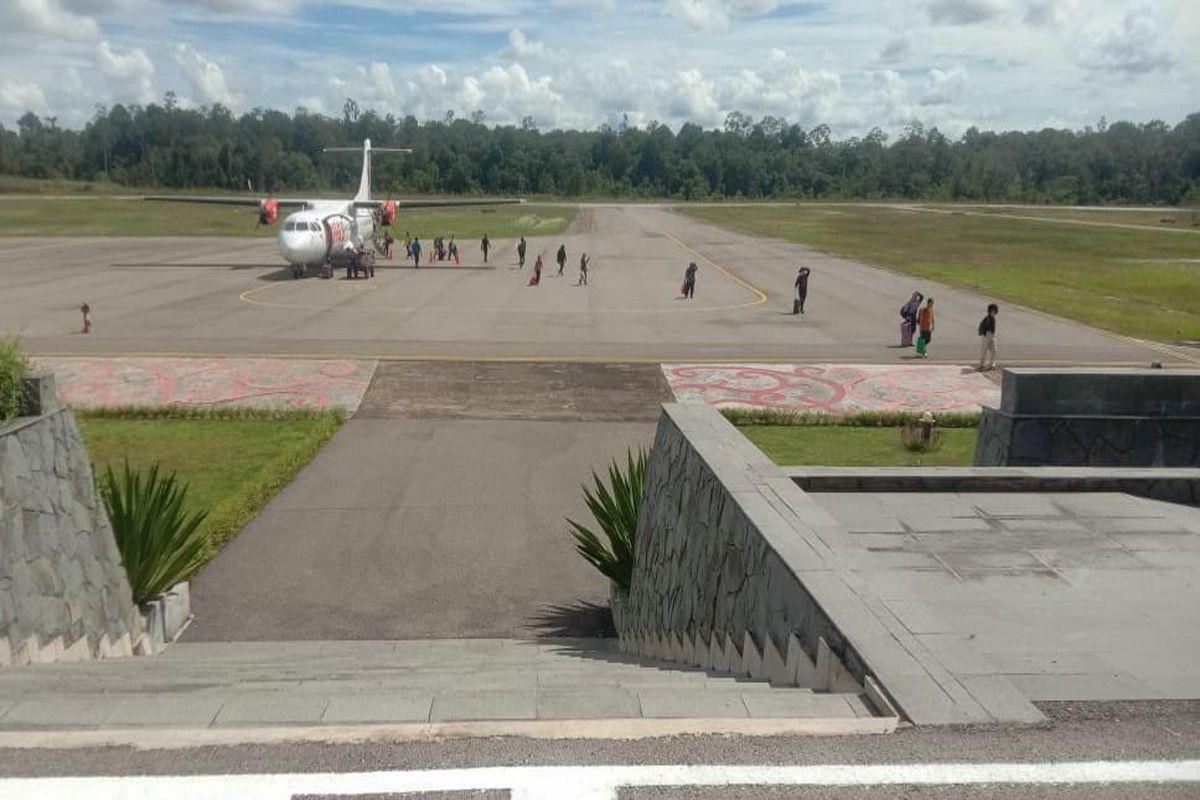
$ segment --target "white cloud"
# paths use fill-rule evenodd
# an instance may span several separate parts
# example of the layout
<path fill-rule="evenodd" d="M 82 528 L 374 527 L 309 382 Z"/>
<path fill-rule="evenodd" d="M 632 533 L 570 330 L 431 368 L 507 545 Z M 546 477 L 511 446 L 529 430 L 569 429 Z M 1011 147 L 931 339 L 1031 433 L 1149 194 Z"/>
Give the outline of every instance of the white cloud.
<path fill-rule="evenodd" d="M 113 49 L 107 40 L 102 40 L 97 47 L 96 58 L 100 71 L 104 76 L 113 79 L 115 95 L 120 99 L 125 99 L 140 103 L 148 103 L 156 99 L 153 87 L 154 65 L 142 48 L 133 48 L 123 52 Z"/>
<path fill-rule="evenodd" d="M 611 12 L 615 7 L 615 0 L 552 0 L 551 7 L 596 12 Z"/>
<path fill-rule="evenodd" d="M 724 4 L 718 0 L 665 0 L 664 9 L 666 13 L 684 22 L 695 29 L 704 31 L 719 30 L 728 27 L 730 19 Z"/>
<path fill-rule="evenodd" d="M 0 35 L 11 34 L 31 34 L 52 38 L 74 40 L 84 40 L 96 37 L 99 30 L 96 20 L 89 16 L 81 15 L 65 7 L 57 0 L 5 0 L 0 5 L 0 11 L 4 17 L 4 25 Z"/>
<path fill-rule="evenodd" d="M 514 28 L 509 31 L 508 38 L 508 47 L 504 50 L 502 55 L 513 60 L 537 58 L 546 54 L 546 49 L 543 42 L 529 40 L 525 34 L 518 28 Z"/>
<path fill-rule="evenodd" d="M 218 103 L 230 107 L 236 104 L 236 98 L 228 87 L 221 67 L 207 58 L 190 44 L 180 43 L 174 48 L 173 55 L 183 74 L 204 103 Z"/>
<path fill-rule="evenodd" d="M 41 112 L 46 110 L 47 105 L 45 96 L 41 88 L 35 83 L 22 83 L 5 80 L 0 85 L 0 107 L 15 115 L 22 115 L 25 111 Z"/>
<path fill-rule="evenodd" d="M 1177 57 L 1165 43 L 1153 11 L 1145 6 L 1127 13 L 1121 23 L 1102 34 L 1090 51 L 1084 54 L 1083 62 L 1093 70 L 1129 74 L 1140 74 L 1158 71 L 1169 71 L 1176 63 Z"/>
<path fill-rule="evenodd" d="M 922 106 L 943 106 L 957 102 L 961 97 L 966 87 L 968 78 L 966 70 L 961 67 L 956 67 L 948 72 L 934 67 L 929 72 L 920 101 Z"/>
<path fill-rule="evenodd" d="M 886 127 L 909 122 L 913 117 L 912 111 L 907 102 L 907 87 L 902 77 L 893 70 L 883 70 L 873 74 L 873 105 L 877 111 L 876 123 Z"/>
<path fill-rule="evenodd" d="M 999 15 L 1003 10 L 996 0 L 928 0 L 927 9 L 931 21 L 936 24 L 955 25 L 966 25 L 980 23 L 991 19 Z"/>

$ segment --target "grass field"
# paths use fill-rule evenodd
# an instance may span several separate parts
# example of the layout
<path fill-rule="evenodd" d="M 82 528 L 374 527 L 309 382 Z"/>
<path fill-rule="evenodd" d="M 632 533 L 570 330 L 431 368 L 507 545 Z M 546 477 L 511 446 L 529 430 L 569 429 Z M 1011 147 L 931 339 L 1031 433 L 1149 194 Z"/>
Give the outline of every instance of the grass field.
<path fill-rule="evenodd" d="M 0 197 L 0 236 L 54 235 L 59 236 L 207 236 L 275 237 L 277 226 L 257 226 L 256 208 L 178 203 L 148 203 L 136 198 L 80 195 L 76 197 Z M 510 238 L 523 234 L 529 236 L 554 235 L 566 229 L 575 218 L 576 210 L 569 206 L 520 205 L 495 207 L 401 212 L 394 227 L 394 236 L 401 237 L 406 229 L 424 237 L 452 234 L 462 239 L 478 237 L 486 230 L 492 238 Z"/>
<path fill-rule="evenodd" d="M 841 426 L 819 426 L 786 425 L 782 426 L 745 426 L 738 429 L 777 464 L 789 466 L 970 466 L 973 462 L 977 431 L 972 428 L 946 428 L 941 430 L 942 440 L 940 449 L 931 453 L 916 453 L 906 450 L 901 442 L 900 429 Z"/>
<path fill-rule="evenodd" d="M 164 472 L 175 471 L 180 481 L 188 485 L 187 504 L 190 510 L 208 510 L 202 529 L 209 538 L 208 559 L 215 555 L 315 454 L 340 425 L 340 415 L 309 415 L 292 418 L 232 419 L 154 419 L 107 417 L 78 412 L 77 417 L 89 454 L 98 475 L 110 464 L 117 472 L 127 458 L 132 467 L 147 467 L 157 462 Z"/>
<path fill-rule="evenodd" d="M 699 219 L 750 233 L 803 243 L 831 253 L 961 287 L 1128 335 L 1163 341 L 1200 340 L 1200 250 L 1200 234 L 1147 231 L 1006 219 L 1002 216 L 942 214 L 882 207 L 808 206 L 684 206 L 680 210 Z"/>
<path fill-rule="evenodd" d="M 977 213 L 984 213 L 1006 216 L 1035 217 L 1051 220 L 1068 220 L 1126 225 L 1139 225 L 1170 230 L 1193 230 L 1200 233 L 1200 208 L 1192 209 L 1165 208 L 1160 210 L 1088 208 L 977 206 L 939 206 L 938 210 L 966 210 Z"/>

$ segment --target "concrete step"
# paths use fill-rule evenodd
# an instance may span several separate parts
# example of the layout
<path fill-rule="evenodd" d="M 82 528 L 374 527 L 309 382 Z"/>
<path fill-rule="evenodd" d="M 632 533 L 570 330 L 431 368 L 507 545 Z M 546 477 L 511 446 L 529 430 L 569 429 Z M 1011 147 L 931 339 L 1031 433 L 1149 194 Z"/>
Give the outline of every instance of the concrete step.
<path fill-rule="evenodd" d="M 176 644 L 160 656 L 129 660 L 47 665 L 0 671 L 0 731 L 145 727 L 223 728 L 233 726 L 327 726 L 496 721 L 619 720 L 756 720 L 807 719 L 860 721 L 873 732 L 881 723 L 865 699 L 854 693 L 831 694 L 710 673 L 615 651 L 614 641 L 438 640 L 393 642 L 281 642 Z"/>

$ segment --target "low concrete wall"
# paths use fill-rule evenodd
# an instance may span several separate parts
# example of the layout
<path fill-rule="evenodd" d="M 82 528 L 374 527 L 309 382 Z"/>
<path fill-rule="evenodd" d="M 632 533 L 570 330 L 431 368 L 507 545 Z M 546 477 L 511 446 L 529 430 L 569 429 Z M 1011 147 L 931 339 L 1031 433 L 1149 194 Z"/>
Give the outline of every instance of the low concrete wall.
<path fill-rule="evenodd" d="M 0 428 L 0 665 L 131 655 L 142 635 L 142 618 L 133 604 L 131 592 L 102 502 L 97 493 L 89 460 L 71 411 L 57 407 L 51 378 L 34 381 L 26 408 L 37 415 L 21 417 Z"/>
<path fill-rule="evenodd" d="M 1040 720 L 1040 714 L 1011 687 L 998 680 L 999 689 L 977 702 L 956 678 L 937 666 L 937 659 L 875 597 L 856 570 L 861 552 L 837 522 L 725 419 L 708 405 L 668 404 L 660 418 L 639 519 L 633 581 L 620 634 L 629 642 L 676 637 L 685 643 L 717 634 L 740 647 L 746 633 L 762 648 L 783 655 L 795 639 L 819 673 L 825 647 L 860 685 L 881 684 L 900 711 L 913 722 L 932 724 Z"/>
<path fill-rule="evenodd" d="M 830 467 L 786 467 L 786 471 L 802 490 L 817 492 L 977 492 L 992 493 L 1015 492 L 1117 492 L 1171 502 L 1200 506 L 1200 468 L 1014 467 L 931 467 L 907 468 Z"/>
<path fill-rule="evenodd" d="M 1200 465 L 1200 370 L 1128 370 L 1106 369 L 1053 370 L 1012 368 L 1004 370 L 1001 407 L 983 409 L 975 457 L 977 466 L 1099 466 L 1190 467 Z"/>

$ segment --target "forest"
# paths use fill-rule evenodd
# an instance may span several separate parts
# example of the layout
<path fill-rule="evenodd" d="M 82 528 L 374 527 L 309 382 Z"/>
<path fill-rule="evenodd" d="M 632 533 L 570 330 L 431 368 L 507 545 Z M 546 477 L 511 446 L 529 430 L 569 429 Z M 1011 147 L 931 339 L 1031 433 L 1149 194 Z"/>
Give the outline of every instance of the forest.
<path fill-rule="evenodd" d="M 412 116 L 381 115 L 348 99 L 339 118 L 298 109 L 292 114 L 260 108 L 237 116 L 224 107 L 181 108 L 169 92 L 160 104 L 100 107 L 81 131 L 58 127 L 55 117 L 25 113 L 13 129 L 0 125 L 0 174 L 152 189 L 216 189 L 264 194 L 304 190 L 347 191 L 357 185 L 359 162 L 352 154 L 322 154 L 323 147 L 354 145 L 369 137 L 375 145 L 413 148 L 410 155 L 375 158 L 376 194 L 482 194 L 633 198 L 718 199 L 909 200 L 1087 204 L 1200 205 L 1200 111 L 1175 124 L 1101 121 L 1084 129 L 992 132 L 971 128 L 955 140 L 915 122 L 894 138 L 876 128 L 864 136 L 838 139 L 825 124 L 807 128 L 770 115 L 759 120 L 734 111 L 717 130 L 686 123 L 676 131 L 662 124 L 603 126 L 593 131 L 539 130 L 528 117 L 521 125 L 489 126 L 479 111 L 468 120 L 447 112 L 443 120 L 421 122 Z"/>

